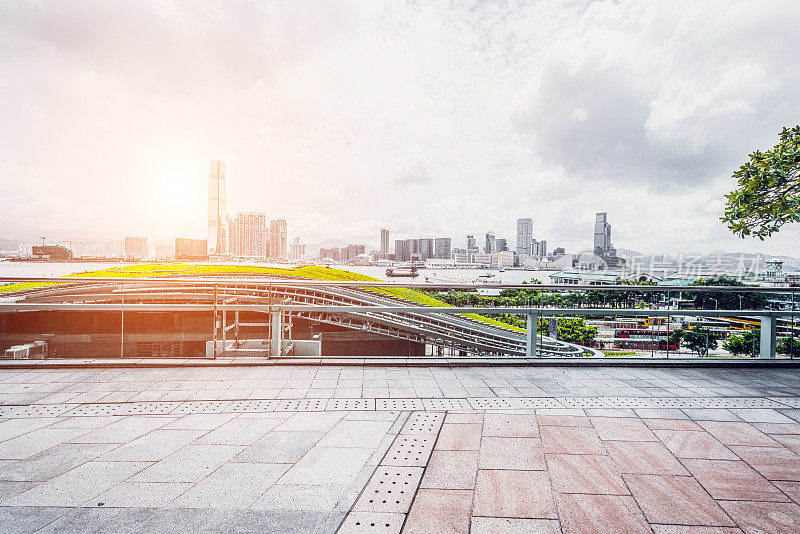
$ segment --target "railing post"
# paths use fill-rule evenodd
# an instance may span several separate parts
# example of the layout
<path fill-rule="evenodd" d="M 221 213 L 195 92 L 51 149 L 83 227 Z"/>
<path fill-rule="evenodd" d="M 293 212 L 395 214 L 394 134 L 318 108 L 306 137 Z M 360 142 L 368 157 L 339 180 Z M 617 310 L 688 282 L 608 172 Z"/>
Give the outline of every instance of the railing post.
<path fill-rule="evenodd" d="M 526 358 L 533 358 L 537 357 L 537 339 L 538 313 L 532 312 L 527 314 L 526 350 Z"/>
<path fill-rule="evenodd" d="M 272 357 L 281 356 L 282 340 L 282 312 L 276 308 L 272 308 L 271 311 L 271 334 L 270 355 Z"/>
<path fill-rule="evenodd" d="M 776 348 L 777 344 L 776 340 L 777 334 L 777 317 L 773 315 L 761 317 L 760 348 L 760 358 L 776 358 Z"/>

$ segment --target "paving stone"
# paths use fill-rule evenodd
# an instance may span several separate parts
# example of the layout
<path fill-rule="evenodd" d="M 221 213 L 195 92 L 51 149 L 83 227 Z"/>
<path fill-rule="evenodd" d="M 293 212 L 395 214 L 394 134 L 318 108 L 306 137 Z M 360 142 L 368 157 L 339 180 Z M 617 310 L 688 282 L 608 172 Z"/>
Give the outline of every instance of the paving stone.
<path fill-rule="evenodd" d="M 779 480 L 800 481 L 800 455 L 788 449 L 781 447 L 777 448 L 769 447 L 732 447 L 730 448 L 743 460 L 765 477 L 771 480 Z"/>
<path fill-rule="evenodd" d="M 746 534 L 757 533 L 769 534 L 790 533 L 800 532 L 800 506 L 793 503 L 782 503 L 721 501 L 721 504 L 730 517 L 734 519 Z"/>
<path fill-rule="evenodd" d="M 85 433 L 71 440 L 72 443 L 127 443 L 135 439 L 174 421 L 174 418 L 166 418 L 150 416 L 130 416 L 88 433 Z"/>
<path fill-rule="evenodd" d="M 545 453 L 590 454 L 607 454 L 594 428 L 553 426 L 541 426 L 540 431 L 544 447 Z"/>
<path fill-rule="evenodd" d="M 13 506 L 78 506 L 90 500 L 95 496 L 103 492 L 112 486 L 147 467 L 150 463 L 138 462 L 108 462 L 90 461 L 52 479 L 42 483 L 27 491 L 8 500 L 3 504 Z"/>
<path fill-rule="evenodd" d="M 684 408 L 683 411 L 689 418 L 695 421 L 740 421 L 740 418 L 728 410 L 726 409 L 709 409 L 695 408 L 697 409 Z"/>
<path fill-rule="evenodd" d="M 592 426 L 591 420 L 585 416 L 560 415 L 544 414 L 537 412 L 537 418 L 540 425 L 559 426 L 569 426 L 586 427 L 591 428 Z"/>
<path fill-rule="evenodd" d="M 155 430 L 128 443 L 110 451 L 98 459 L 105 461 L 158 461 L 183 446 L 202 436 L 205 432 L 196 430 L 170 430 L 160 429 Z"/>
<path fill-rule="evenodd" d="M 144 483 L 122 482 L 95 497 L 87 506 L 102 504 L 106 507 L 126 507 L 161 508 L 179 496 L 191 487 L 192 483 Z"/>
<path fill-rule="evenodd" d="M 139 532 L 150 534 L 175 534 L 179 533 L 214 534 L 224 532 L 243 512 L 239 510 L 213 510 L 191 509 L 162 509 L 154 512 L 146 522 L 140 527 Z"/>
<path fill-rule="evenodd" d="M 30 489 L 38 484 L 37 482 L 11 481 L 0 481 L 0 504 L 10 498 L 20 494 Z"/>
<path fill-rule="evenodd" d="M 614 533 L 635 534 L 650 532 L 648 524 L 633 498 L 629 496 L 608 495 L 560 494 L 555 497 L 564 534 L 604 534 L 612 531 L 612 524 Z"/>
<path fill-rule="evenodd" d="M 539 519 L 505 518 L 483 517 L 473 517 L 471 523 L 470 534 L 504 534 L 512 532 L 516 534 L 561 534 L 561 528 L 559 522 L 555 520 Z"/>
<path fill-rule="evenodd" d="M 553 495 L 548 474 L 543 471 L 490 470 L 479 470 L 476 484 L 473 516 L 557 519 Z"/>
<path fill-rule="evenodd" d="M 403 530 L 404 534 L 465 534 L 469 532 L 472 508 L 473 492 L 469 490 L 454 490 L 420 489 L 417 494 L 407 518 Z"/>
<path fill-rule="evenodd" d="M 177 450 L 163 459 L 153 464 L 132 477 L 130 481 L 135 482 L 197 482 L 221 466 L 244 449 L 239 446 L 215 445 L 194 445 L 190 444 Z"/>
<path fill-rule="evenodd" d="M 482 439 L 478 463 L 480 469 L 505 469 L 528 470 L 545 470 L 546 466 L 543 448 L 541 440 L 534 438 L 495 437 L 488 436 Z"/>
<path fill-rule="evenodd" d="M 757 446 L 764 446 L 769 447 L 777 445 L 777 442 L 748 423 L 742 422 L 727 422 L 703 421 L 698 423 L 708 432 L 721 442 L 726 445 Z"/>
<path fill-rule="evenodd" d="M 537 416 L 533 414 L 510 414 L 488 413 L 484 416 L 483 435 L 487 436 L 504 437 L 539 437 L 539 431 L 538 427 Z"/>
<path fill-rule="evenodd" d="M 319 484 L 351 484 L 365 465 L 373 451 L 368 448 L 336 448 L 314 447 L 295 464 L 289 470 L 281 479 L 281 484 L 305 484 L 312 480 Z"/>
<path fill-rule="evenodd" d="M 291 510 L 325 512 L 330 512 L 335 509 L 347 490 L 347 486 L 333 484 L 329 485 L 309 484 L 294 485 L 280 484 L 274 484 L 249 507 L 255 510 Z"/>
<path fill-rule="evenodd" d="M 483 425 L 479 423 L 472 423 L 452 424 L 444 423 L 441 428 L 435 447 L 436 450 L 470 450 L 477 451 L 481 446 L 481 433 Z"/>
<path fill-rule="evenodd" d="M 591 421 L 601 440 L 634 441 L 658 441 L 656 437 L 643 421 L 637 418 L 622 418 L 592 417 Z"/>
<path fill-rule="evenodd" d="M 800 435 L 800 423 L 791 422 L 787 424 L 781 423 L 773 423 L 768 422 L 764 423 L 753 423 L 753 426 L 757 429 L 767 434 L 780 435 Z"/>
<path fill-rule="evenodd" d="M 677 459 L 661 442 L 633 442 L 607 441 L 604 445 L 610 456 L 619 467 L 621 473 L 675 475 L 688 475 L 687 471 Z"/>
<path fill-rule="evenodd" d="M 4 506 L 0 508 L 0 532 L 7 534 L 27 534 L 38 530 L 73 510 L 72 508 L 60 507 L 34 506 Z"/>
<path fill-rule="evenodd" d="M 460 424 L 464 423 L 469 424 L 469 423 L 482 424 L 484 419 L 484 414 L 480 413 L 462 413 L 450 411 L 446 414 L 445 423 L 448 424 Z"/>
<path fill-rule="evenodd" d="M 289 466 L 285 464 L 245 463 L 229 463 L 222 466 L 194 486 L 168 505 L 169 507 L 184 508 L 245 509 L 257 499 L 286 472 Z"/>
<path fill-rule="evenodd" d="M 652 430 L 667 430 L 696 431 L 701 431 L 704 429 L 694 421 L 687 419 L 657 419 L 644 419 L 645 424 Z"/>
<path fill-rule="evenodd" d="M 73 444 L 65 443 L 51 448 L 23 460 L 11 461 L 0 469 L 0 480 L 19 481 L 46 481 L 99 456 L 116 446 L 112 444 Z"/>
<path fill-rule="evenodd" d="M 639 418 L 644 419 L 671 419 L 676 420 L 680 419 L 687 420 L 689 417 L 678 408 L 635 408 L 634 411 Z"/>
<path fill-rule="evenodd" d="M 250 445 L 281 423 L 281 420 L 275 419 L 269 419 L 237 418 L 224 423 L 196 440 L 197 444 Z"/>
<path fill-rule="evenodd" d="M 149 517 L 153 515 L 154 510 L 145 508 L 123 507 L 125 508 L 78 508 L 66 515 L 49 524 L 37 532 L 44 533 L 73 533 L 77 534 L 94 533 L 128 533 L 136 531 Z"/>
<path fill-rule="evenodd" d="M 237 462 L 291 463 L 295 463 L 324 436 L 323 432 L 294 431 L 290 432 L 283 432 L 273 431 L 268 433 L 235 457 L 232 461 Z"/>
<path fill-rule="evenodd" d="M 666 447 L 678 458 L 723 459 L 735 460 L 737 458 L 735 454 L 707 432 L 703 431 L 689 431 L 655 430 L 654 432 Z"/>
<path fill-rule="evenodd" d="M 790 418 L 773 409 L 730 409 L 734 414 L 745 422 L 756 423 L 793 423 L 794 421 Z"/>
<path fill-rule="evenodd" d="M 24 459 L 39 453 L 90 431 L 88 429 L 74 428 L 40 428 L 2 442 L 0 442 L 0 459 Z"/>
<path fill-rule="evenodd" d="M 344 415 L 342 412 L 299 412 L 294 414 L 275 428 L 274 431 L 302 431 L 325 432 L 330 430 L 341 420 Z"/>
<path fill-rule="evenodd" d="M 630 490 L 648 521 L 652 523 L 716 526 L 736 526 L 715 501 L 696 480 L 690 477 L 674 476 L 625 474 L 623 477 Z"/>
<path fill-rule="evenodd" d="M 704 486 L 711 496 L 718 500 L 722 499 L 760 501 L 788 501 L 787 497 L 777 488 L 743 461 L 687 459 L 682 461 L 694 478 Z"/>
<path fill-rule="evenodd" d="M 797 503 L 800 504 L 800 482 L 790 481 L 773 481 L 773 484 L 779 488 L 785 494 Z"/>
<path fill-rule="evenodd" d="M 478 451 L 433 451 L 424 474 L 420 487 L 431 489 L 449 489 L 458 490 L 474 488 L 477 468 Z"/>
<path fill-rule="evenodd" d="M 369 482 L 361 494 L 353 509 L 359 511 L 397 513 L 407 513 L 423 474 L 423 468 L 414 467 L 378 466 Z"/>
<path fill-rule="evenodd" d="M 653 530 L 654 534 L 743 534 L 741 529 L 734 527 L 717 527 L 697 526 L 675 525 L 660 525 L 656 524 L 651 526 Z"/>
<path fill-rule="evenodd" d="M 628 495 L 629 493 L 620 475 L 620 470 L 609 456 L 586 455 L 548 454 L 547 459 L 548 472 L 555 491 L 562 493 L 609 494 Z"/>
<path fill-rule="evenodd" d="M 348 421 L 344 420 L 338 422 L 319 442 L 318 446 L 327 447 L 377 447 L 391 427 L 392 423 L 388 421 Z"/>
<path fill-rule="evenodd" d="M 294 534 L 315 534 L 329 532 L 333 533 L 339 525 L 331 529 L 327 522 L 329 515 L 323 512 L 317 512 L 286 510 L 248 510 L 240 515 L 225 532 L 232 534 L 258 534 L 269 533 Z"/>

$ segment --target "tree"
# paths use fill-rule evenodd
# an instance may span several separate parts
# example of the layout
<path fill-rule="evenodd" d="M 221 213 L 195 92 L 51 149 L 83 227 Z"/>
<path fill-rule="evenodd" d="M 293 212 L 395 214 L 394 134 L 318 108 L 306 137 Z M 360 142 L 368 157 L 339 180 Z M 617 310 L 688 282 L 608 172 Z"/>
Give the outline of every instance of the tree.
<path fill-rule="evenodd" d="M 767 298 L 763 293 L 709 292 L 705 293 L 699 292 L 687 292 L 687 298 L 694 299 L 694 307 L 701 309 L 764 309 L 767 304 Z M 697 286 L 727 286 L 748 287 L 748 285 L 732 277 L 723 275 L 699 279 L 690 285 Z"/>
<path fill-rule="evenodd" d="M 683 332 L 683 345 L 700 356 L 700 357 L 707 356 L 709 350 L 717 349 L 719 336 L 709 331 L 708 329 L 698 328 L 691 330 L 687 330 Z"/>
<path fill-rule="evenodd" d="M 732 232 L 743 238 L 750 235 L 763 240 L 779 230 L 781 226 L 787 223 L 800 221 L 800 125 L 792 128 L 784 128 L 780 134 L 780 142 L 771 149 L 764 152 L 756 151 L 749 155 L 749 160 L 732 175 L 739 181 L 737 189 L 726 195 L 727 201 L 724 215 L 721 219 Z"/>
<path fill-rule="evenodd" d="M 728 338 L 723 344 L 723 348 L 733 354 L 739 356 L 744 355 L 755 356 L 758 351 L 760 335 L 760 329 L 753 329 L 746 331 L 741 335 L 734 335 Z"/>
<path fill-rule="evenodd" d="M 673 344 L 680 345 L 682 341 L 685 331 L 681 328 L 677 328 L 671 332 L 669 336 L 669 341 Z"/>
<path fill-rule="evenodd" d="M 558 318 L 557 329 L 557 333 L 558 339 L 562 341 L 584 345 L 590 344 L 594 339 L 597 333 L 597 328 L 587 324 L 585 318 Z M 539 318 L 537 330 L 539 334 L 545 335 L 549 335 L 549 320 Z"/>
<path fill-rule="evenodd" d="M 786 337 L 778 344 L 777 349 L 778 354 L 784 354 L 788 355 L 792 357 L 800 357 L 800 338 L 794 337 L 793 339 Z"/>

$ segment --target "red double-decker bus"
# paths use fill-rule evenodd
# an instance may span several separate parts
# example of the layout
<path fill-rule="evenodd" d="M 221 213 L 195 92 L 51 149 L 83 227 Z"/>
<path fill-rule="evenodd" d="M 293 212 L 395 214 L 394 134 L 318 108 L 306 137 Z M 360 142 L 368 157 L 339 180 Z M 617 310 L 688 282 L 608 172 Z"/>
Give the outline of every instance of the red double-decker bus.
<path fill-rule="evenodd" d="M 631 348 L 653 350 L 668 350 L 675 351 L 679 350 L 678 344 L 669 339 L 671 332 L 664 330 L 655 330 L 635 328 L 620 328 L 615 331 L 615 346 L 618 348 Z"/>

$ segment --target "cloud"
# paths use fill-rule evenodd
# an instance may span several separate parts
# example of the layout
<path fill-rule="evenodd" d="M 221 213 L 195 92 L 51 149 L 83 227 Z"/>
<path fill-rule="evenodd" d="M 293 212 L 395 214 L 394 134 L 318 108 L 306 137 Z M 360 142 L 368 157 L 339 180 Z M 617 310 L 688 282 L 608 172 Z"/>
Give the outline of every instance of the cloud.
<path fill-rule="evenodd" d="M 646 183 L 653 189 L 692 187 L 730 173 L 747 152 L 774 139 L 780 126 L 800 118 L 800 103 L 793 97 L 800 77 L 789 51 L 800 46 L 800 35 L 788 30 L 787 21 L 800 19 L 800 9 L 796 2 L 743 3 L 739 2 L 622 2 L 595 2 L 581 16 L 566 37 L 548 50 L 540 79 L 513 118 L 520 131 L 534 137 L 536 150 L 546 163 L 560 166 L 570 173 L 588 181 L 604 180 L 615 183 Z"/>
<path fill-rule="evenodd" d="M 376 244 L 380 227 L 390 227 L 395 238 L 448 235 L 461 247 L 465 234 L 483 235 L 489 227 L 513 241 L 516 217 L 533 217 L 538 239 L 580 250 L 590 247 L 593 212 L 609 211 L 617 247 L 660 251 L 741 246 L 718 221 L 721 195 L 732 187 L 728 177 L 752 149 L 772 146 L 782 126 L 800 122 L 800 104 L 794 95 L 800 69 L 793 57 L 800 44 L 798 3 L 787 1 L 626 1 L 382 2 L 358 0 L 267 2 L 45 0 L 0 3 L 0 163 L 3 233 L 27 239 L 58 233 L 57 239 L 111 239 L 136 233 L 158 238 L 205 235 L 207 161 L 219 158 L 227 160 L 230 210 L 260 210 L 289 221 L 289 233 L 311 243 L 330 237 Z M 787 228 L 772 243 L 791 253 L 793 231 Z M 745 242 L 750 250 L 767 245 Z"/>

